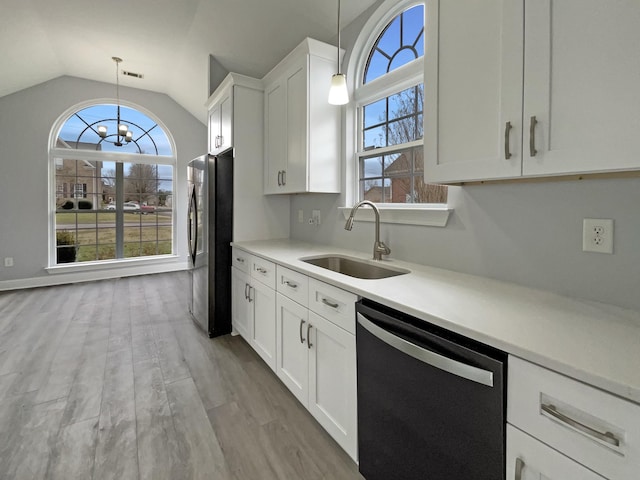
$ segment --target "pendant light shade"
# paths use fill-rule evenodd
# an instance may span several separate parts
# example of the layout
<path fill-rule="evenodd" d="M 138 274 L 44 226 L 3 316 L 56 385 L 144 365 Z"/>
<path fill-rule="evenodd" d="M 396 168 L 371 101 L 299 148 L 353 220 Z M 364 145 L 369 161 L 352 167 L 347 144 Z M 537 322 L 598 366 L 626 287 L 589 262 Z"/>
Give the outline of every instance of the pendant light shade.
<path fill-rule="evenodd" d="M 328 99 L 328 104 L 339 105 L 343 105 L 349 103 L 349 95 L 346 80 L 346 76 L 340 72 L 340 0 L 338 0 L 338 11 L 337 32 L 338 36 L 337 55 L 337 73 L 332 76 L 331 83 Z"/>
<path fill-rule="evenodd" d="M 328 102 L 334 105 L 343 105 L 349 103 L 348 87 L 347 89 L 346 76 L 341 73 L 337 73 L 332 76 L 331 81 L 331 85 L 329 93 Z"/>

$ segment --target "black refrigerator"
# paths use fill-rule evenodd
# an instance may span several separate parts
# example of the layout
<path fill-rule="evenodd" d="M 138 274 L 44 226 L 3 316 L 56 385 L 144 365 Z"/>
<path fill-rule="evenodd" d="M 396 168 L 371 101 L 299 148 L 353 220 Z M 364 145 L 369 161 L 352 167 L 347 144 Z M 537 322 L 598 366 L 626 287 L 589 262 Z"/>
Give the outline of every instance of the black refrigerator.
<path fill-rule="evenodd" d="M 233 226 L 233 149 L 229 149 L 217 155 L 203 155 L 189 162 L 187 175 L 189 196 L 188 229 L 190 293 L 189 310 L 194 321 L 211 337 L 227 334 L 231 332 L 231 246 Z"/>

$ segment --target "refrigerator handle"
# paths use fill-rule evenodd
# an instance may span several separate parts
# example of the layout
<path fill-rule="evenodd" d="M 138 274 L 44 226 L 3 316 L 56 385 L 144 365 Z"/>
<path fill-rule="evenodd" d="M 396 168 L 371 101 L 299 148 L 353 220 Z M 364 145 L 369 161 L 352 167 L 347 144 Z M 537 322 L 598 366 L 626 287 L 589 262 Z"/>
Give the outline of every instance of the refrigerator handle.
<path fill-rule="evenodd" d="M 198 222 L 197 219 L 196 196 L 196 191 L 195 186 L 192 189 L 190 197 L 188 213 L 188 228 L 189 252 L 193 265 L 195 266 L 196 255 L 198 238 L 197 237 L 198 233 L 197 226 Z M 195 238 L 193 237 L 195 232 Z"/>

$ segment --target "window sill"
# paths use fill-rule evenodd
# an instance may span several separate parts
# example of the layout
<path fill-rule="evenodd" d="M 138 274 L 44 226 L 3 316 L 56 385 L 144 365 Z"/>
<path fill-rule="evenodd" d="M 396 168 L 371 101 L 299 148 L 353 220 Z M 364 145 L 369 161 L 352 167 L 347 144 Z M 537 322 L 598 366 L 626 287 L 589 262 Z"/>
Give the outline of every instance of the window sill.
<path fill-rule="evenodd" d="M 422 205 L 389 205 L 377 204 L 380 214 L 381 223 L 413 225 L 441 227 L 445 227 L 451 214 L 454 210 L 446 205 L 434 205 L 430 206 Z M 375 222 L 375 216 L 372 208 L 365 206 L 358 209 L 355 216 L 356 221 Z M 346 221 L 351 211 L 352 207 L 339 207 Z"/>
<path fill-rule="evenodd" d="M 163 265 L 177 263 L 180 258 L 176 255 L 159 255 L 152 258 L 138 258 L 122 259 L 110 261 L 101 261 L 74 263 L 51 266 L 44 269 L 50 274 L 59 274 L 92 271 L 107 270 L 136 267 L 142 267 L 158 265 Z"/>

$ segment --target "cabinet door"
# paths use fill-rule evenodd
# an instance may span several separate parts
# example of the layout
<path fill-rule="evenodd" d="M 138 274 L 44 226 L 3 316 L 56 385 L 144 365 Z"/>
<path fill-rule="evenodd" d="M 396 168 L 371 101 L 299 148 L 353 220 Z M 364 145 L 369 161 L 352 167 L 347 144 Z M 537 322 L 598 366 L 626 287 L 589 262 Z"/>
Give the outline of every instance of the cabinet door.
<path fill-rule="evenodd" d="M 265 90 L 265 193 L 282 193 L 282 173 L 286 168 L 287 131 L 285 103 L 285 87 L 282 82 L 278 82 L 269 86 Z"/>
<path fill-rule="evenodd" d="M 218 150 L 218 145 L 220 133 L 221 126 L 220 121 L 220 104 L 218 103 L 213 106 L 209 111 L 209 152 L 214 152 Z"/>
<path fill-rule="evenodd" d="M 225 150 L 233 146 L 232 127 L 232 96 L 230 91 L 229 95 L 222 99 L 220 103 L 220 133 L 219 150 Z"/>
<path fill-rule="evenodd" d="M 338 327 L 332 323 L 312 312 L 309 312 L 310 335 L 307 340 L 310 344 L 309 371 L 309 410 L 316 419 L 354 460 L 357 459 L 357 416 L 356 393 L 356 351 L 355 336 Z"/>
<path fill-rule="evenodd" d="M 520 176 L 521 172 L 523 27 L 523 0 L 461 0 L 449 2 L 437 1 L 428 3 L 425 14 L 426 46 L 425 53 L 424 106 L 425 182 L 447 182 Z M 508 134 L 508 153 L 505 144 Z M 506 129 L 509 121 L 512 128 Z"/>
<path fill-rule="evenodd" d="M 567 480 L 571 479 L 588 480 L 604 480 L 602 476 L 596 474 L 574 461 L 525 433 L 508 424 L 507 429 L 507 455 L 506 476 L 507 480 Z"/>
<path fill-rule="evenodd" d="M 622 170 L 640 168 L 640 116 L 637 111 L 640 104 L 640 63 L 638 59 L 637 47 L 640 42 L 640 2 L 631 0 L 610 2 L 597 0 L 537 0 L 526 2 L 524 112 L 525 132 L 523 170 L 525 175 L 537 175 Z M 537 121 L 532 139 L 530 133 L 530 121 L 534 115 Z M 529 144 L 538 152 L 533 155 Z"/>
<path fill-rule="evenodd" d="M 234 330 L 238 332 L 247 342 L 251 342 L 252 334 L 251 330 L 253 322 L 253 310 L 247 298 L 249 282 L 247 275 L 234 267 L 232 269 L 232 323 Z"/>
<path fill-rule="evenodd" d="M 276 319 L 277 323 L 276 330 L 277 361 L 276 374 L 301 403 L 306 407 L 308 403 L 308 352 L 307 339 L 308 309 L 278 293 L 277 294 L 277 312 Z"/>
<path fill-rule="evenodd" d="M 284 192 L 302 192 L 307 191 L 307 162 L 308 158 L 307 145 L 307 98 L 308 98 L 306 57 L 286 74 L 286 92 L 287 160 L 284 178 Z"/>
<path fill-rule="evenodd" d="M 250 302 L 253 306 L 253 324 L 251 345 L 273 371 L 276 369 L 276 316 L 275 291 L 267 286 L 257 281 L 252 281 L 250 296 Z"/>

